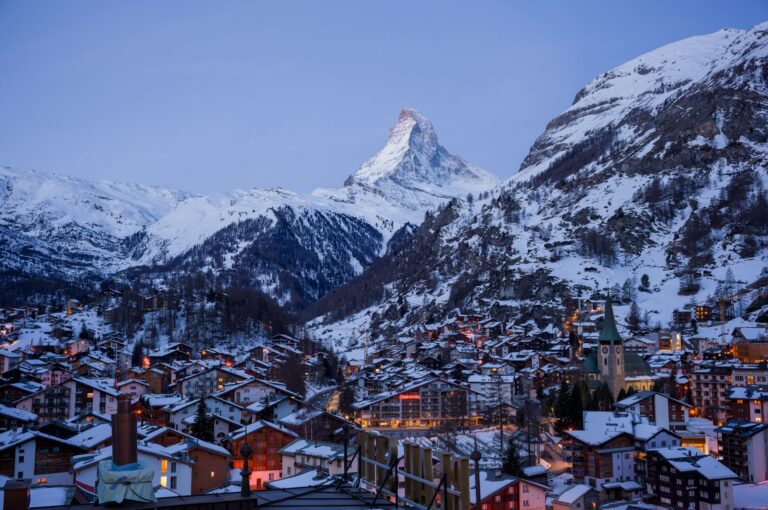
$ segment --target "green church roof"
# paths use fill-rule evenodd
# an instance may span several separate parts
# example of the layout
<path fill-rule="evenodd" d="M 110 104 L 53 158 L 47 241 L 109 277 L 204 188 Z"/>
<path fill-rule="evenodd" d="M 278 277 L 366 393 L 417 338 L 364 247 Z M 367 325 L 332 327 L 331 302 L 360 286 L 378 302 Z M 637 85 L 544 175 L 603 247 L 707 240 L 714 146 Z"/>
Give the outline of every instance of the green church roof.
<path fill-rule="evenodd" d="M 621 342 L 622 339 L 617 329 L 612 304 L 611 296 L 609 295 L 606 301 L 603 326 L 598 339 L 601 342 Z"/>

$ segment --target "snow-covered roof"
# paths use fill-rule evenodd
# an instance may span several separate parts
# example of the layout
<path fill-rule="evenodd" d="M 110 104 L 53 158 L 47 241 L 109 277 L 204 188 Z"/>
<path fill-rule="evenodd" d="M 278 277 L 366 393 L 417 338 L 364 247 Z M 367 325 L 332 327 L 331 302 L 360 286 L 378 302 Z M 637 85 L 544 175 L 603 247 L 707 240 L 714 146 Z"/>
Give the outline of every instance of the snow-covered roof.
<path fill-rule="evenodd" d="M 739 478 L 736 474 L 726 466 L 713 457 L 709 456 L 705 456 L 694 460 L 690 459 L 670 460 L 670 464 L 680 471 L 696 471 L 701 475 L 709 480 L 732 479 Z"/>
<path fill-rule="evenodd" d="M 68 506 L 71 502 L 75 492 L 75 488 L 72 484 L 67 486 L 40 486 L 32 487 L 30 491 L 29 508 L 52 507 L 63 507 Z"/>
<path fill-rule="evenodd" d="M 235 431 L 230 434 L 230 439 L 235 440 L 239 439 L 248 434 L 252 433 L 265 427 L 269 427 L 294 437 L 299 437 L 296 433 L 278 424 L 265 420 L 258 420 Z"/>
<path fill-rule="evenodd" d="M 273 481 L 267 483 L 267 487 L 274 489 L 286 489 L 304 487 L 314 487 L 331 484 L 335 479 L 334 476 L 328 474 L 324 474 L 319 477 L 317 475 L 317 471 L 313 469 L 309 469 L 292 476 Z"/>
<path fill-rule="evenodd" d="M 296 439 L 281 449 L 280 453 L 286 455 L 301 455 L 319 458 L 331 461 L 339 458 L 343 458 L 344 446 L 334 443 L 316 441 L 312 441 L 304 439 Z"/>
<path fill-rule="evenodd" d="M 69 437 L 69 442 L 80 446 L 86 450 L 89 450 L 109 439 L 112 435 L 112 428 L 110 423 L 104 423 L 89 428 L 70 438 Z"/>
<path fill-rule="evenodd" d="M 18 421 L 25 422 L 32 422 L 36 421 L 38 417 L 36 414 L 29 412 L 13 407 L 6 406 L 0 403 L 0 415 L 8 417 Z"/>
<path fill-rule="evenodd" d="M 177 394 L 144 394 L 141 398 L 143 402 L 147 403 L 151 407 L 163 407 L 171 405 L 177 403 L 185 398 Z"/>
<path fill-rule="evenodd" d="M 766 502 L 768 502 L 768 481 L 756 484 L 750 484 L 746 483 L 733 485 L 733 508 L 741 510 L 762 510 L 766 508 Z"/>
<path fill-rule="evenodd" d="M 574 503 L 580 498 L 587 494 L 590 490 L 594 490 L 590 486 L 583 484 L 576 484 L 566 490 L 558 496 L 556 500 L 557 502 L 570 505 Z"/>

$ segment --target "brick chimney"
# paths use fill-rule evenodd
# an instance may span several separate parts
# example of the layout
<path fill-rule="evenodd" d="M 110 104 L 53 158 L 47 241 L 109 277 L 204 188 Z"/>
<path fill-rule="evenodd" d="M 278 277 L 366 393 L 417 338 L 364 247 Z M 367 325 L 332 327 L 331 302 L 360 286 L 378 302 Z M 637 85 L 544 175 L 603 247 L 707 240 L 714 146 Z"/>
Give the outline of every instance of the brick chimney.
<path fill-rule="evenodd" d="M 137 422 L 135 414 L 132 411 L 130 395 L 125 394 L 118 395 L 117 413 L 112 415 L 113 464 L 117 466 L 123 466 L 137 463 Z"/>
<path fill-rule="evenodd" d="M 31 479 L 20 480 L 14 479 L 8 479 L 3 487 L 4 498 L 3 501 L 3 510 L 24 510 L 29 508 L 30 500 L 30 493 Z"/>

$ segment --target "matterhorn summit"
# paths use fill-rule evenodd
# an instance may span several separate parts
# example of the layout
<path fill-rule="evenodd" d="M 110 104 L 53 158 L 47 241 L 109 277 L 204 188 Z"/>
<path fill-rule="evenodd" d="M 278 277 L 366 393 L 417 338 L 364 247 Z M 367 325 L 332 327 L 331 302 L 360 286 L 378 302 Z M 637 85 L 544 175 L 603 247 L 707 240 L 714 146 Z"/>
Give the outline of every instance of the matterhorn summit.
<path fill-rule="evenodd" d="M 322 188 L 314 191 L 313 196 L 341 203 L 355 204 L 354 210 L 359 214 L 361 203 L 369 215 L 388 218 L 396 225 L 409 222 L 418 224 L 426 211 L 437 207 L 451 198 L 462 198 L 489 190 L 500 183 L 495 176 L 469 163 L 462 158 L 451 153 L 440 144 L 432 122 L 413 108 L 403 108 L 395 125 L 391 129 L 384 147 L 347 179 L 343 188 L 339 189 Z"/>
<path fill-rule="evenodd" d="M 458 156 L 451 154 L 439 144 L 437 135 L 430 121 L 413 108 L 402 108 L 397 124 L 392 128 L 385 146 L 374 156 L 363 164 L 353 176 L 347 181 L 348 185 L 353 183 L 375 185 L 385 179 L 407 187 L 413 187 L 434 194 L 438 188 L 451 186 L 461 181 L 461 186 L 480 186 L 485 190 L 497 183 L 497 179 L 485 171 L 471 165 Z"/>

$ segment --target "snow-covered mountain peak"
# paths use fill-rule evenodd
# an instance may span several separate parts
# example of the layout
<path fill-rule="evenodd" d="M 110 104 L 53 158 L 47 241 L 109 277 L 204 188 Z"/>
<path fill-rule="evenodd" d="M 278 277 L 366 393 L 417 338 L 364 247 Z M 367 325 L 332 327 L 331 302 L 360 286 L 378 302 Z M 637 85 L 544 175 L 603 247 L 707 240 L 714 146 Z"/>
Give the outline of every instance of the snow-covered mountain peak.
<path fill-rule="evenodd" d="M 390 181 L 407 188 L 413 188 L 430 193 L 435 193 L 435 188 L 448 187 L 461 181 L 472 186 L 480 185 L 486 189 L 497 183 L 495 177 L 480 169 L 470 165 L 461 158 L 450 153 L 438 143 L 438 138 L 433 126 L 429 120 L 413 108 L 403 108 L 399 115 L 398 121 L 390 131 L 386 144 L 377 154 L 363 164 L 345 185 L 386 186 L 382 181 Z"/>
<path fill-rule="evenodd" d="M 352 182 L 371 185 L 380 180 L 395 175 L 406 160 L 417 154 L 429 158 L 435 154 L 439 147 L 436 133 L 430 121 L 414 109 L 405 107 L 401 110 L 398 121 L 390 130 L 389 136 L 385 145 L 377 154 L 363 164 L 352 177 Z"/>

